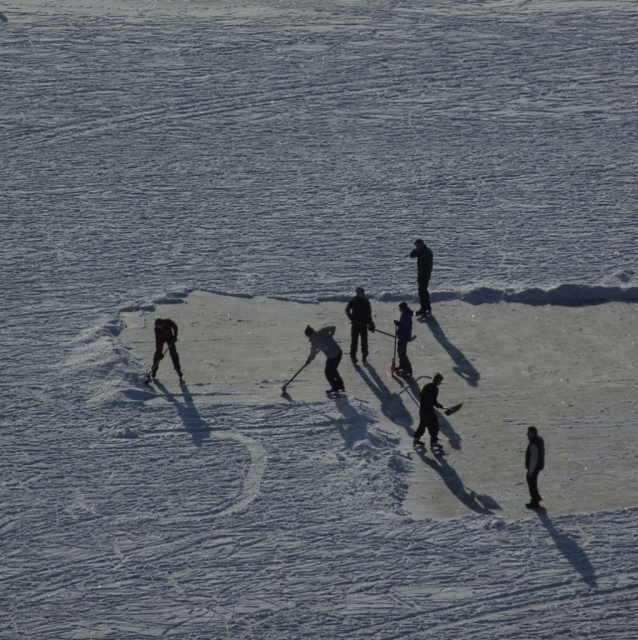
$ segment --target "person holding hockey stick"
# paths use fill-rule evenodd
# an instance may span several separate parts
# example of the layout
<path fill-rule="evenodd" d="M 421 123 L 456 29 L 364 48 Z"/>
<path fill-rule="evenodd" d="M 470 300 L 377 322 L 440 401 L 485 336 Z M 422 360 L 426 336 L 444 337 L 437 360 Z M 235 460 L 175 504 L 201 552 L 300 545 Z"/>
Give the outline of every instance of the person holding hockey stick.
<path fill-rule="evenodd" d="M 415 314 L 424 318 L 432 317 L 432 313 L 431 304 L 428 287 L 433 268 L 433 252 L 420 237 L 414 241 L 415 248 L 410 254 L 410 258 L 417 259 L 418 291 L 420 304 L 420 308 Z"/>
<path fill-rule="evenodd" d="M 435 408 L 443 409 L 447 412 L 449 410 L 438 402 L 438 397 L 439 387 L 443 380 L 443 376 L 439 373 L 435 373 L 433 377 L 432 382 L 425 384 L 420 393 L 420 420 L 418 428 L 414 435 L 413 445 L 424 447 L 425 443 L 421 439 L 427 427 L 430 437 L 430 444 L 431 448 L 441 448 L 438 438 L 439 428 L 439 423 Z"/>
<path fill-rule="evenodd" d="M 527 431 L 527 436 L 529 441 L 525 456 L 525 467 L 527 471 L 526 478 L 530 494 L 531 501 L 525 505 L 528 509 L 535 509 L 540 507 L 540 502 L 542 498 L 538 492 L 537 481 L 540 471 L 544 469 L 545 455 L 545 451 L 544 440 L 538 435 L 538 431 L 536 427 L 530 426 Z"/>
<path fill-rule="evenodd" d="M 372 319 L 372 315 L 370 302 L 365 296 L 365 291 L 363 287 L 356 288 L 356 296 L 351 299 L 347 305 L 345 312 L 351 323 L 351 338 L 350 357 L 353 364 L 357 365 L 357 360 L 356 356 L 359 338 L 361 339 L 361 346 L 362 362 L 365 366 L 368 355 L 368 330 L 375 332 L 375 325 Z"/>
<path fill-rule="evenodd" d="M 168 344 L 168 349 L 174 368 L 178 375 L 180 380 L 184 379 L 178 354 L 176 350 L 175 343 L 177 341 L 178 331 L 177 325 L 171 319 L 156 318 L 154 325 L 156 348 L 153 361 L 153 365 L 148 377 L 147 382 L 151 380 L 155 380 L 159 362 L 163 359 L 164 355 L 163 350 L 164 344 Z"/>
<path fill-rule="evenodd" d="M 400 319 L 394 321 L 396 328 L 397 352 L 399 359 L 399 366 L 394 371 L 400 375 L 412 376 L 413 372 L 411 363 L 407 355 L 407 345 L 413 339 L 412 334 L 412 322 L 413 312 L 409 307 L 407 302 L 402 302 L 398 305 L 401 312 Z"/>
<path fill-rule="evenodd" d="M 336 331 L 336 326 L 325 327 L 316 332 L 309 324 L 304 331 L 311 344 L 311 350 L 305 365 L 308 365 L 312 362 L 319 351 L 322 351 L 327 357 L 325 369 L 325 376 L 332 388 L 326 391 L 326 395 L 335 394 L 341 391 L 345 391 L 344 383 L 339 374 L 338 367 L 342 358 L 342 351 L 338 344 L 333 337 Z"/>

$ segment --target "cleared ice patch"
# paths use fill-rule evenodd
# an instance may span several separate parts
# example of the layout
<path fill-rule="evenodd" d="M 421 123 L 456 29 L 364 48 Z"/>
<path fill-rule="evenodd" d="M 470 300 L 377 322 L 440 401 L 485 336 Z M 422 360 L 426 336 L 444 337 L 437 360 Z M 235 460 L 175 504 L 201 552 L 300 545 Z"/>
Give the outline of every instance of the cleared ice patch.
<path fill-rule="evenodd" d="M 638 317 L 636 305 L 621 303 L 576 307 L 499 304 L 474 306 L 456 301 L 435 305 L 435 320 L 426 323 L 414 322 L 415 341 L 407 348 L 416 374 L 411 382 L 390 375 L 394 341 L 378 332 L 370 335 L 369 365 L 354 367 L 349 360 L 350 327 L 343 302 L 302 303 L 264 298 L 235 297 L 195 290 L 182 303 L 126 315 L 126 326 L 119 338 L 139 363 L 139 370 L 128 369 L 127 377 L 138 384 L 139 393 L 126 389 L 127 401 L 171 403 L 187 421 L 190 403 L 193 407 L 229 402 L 253 405 L 266 414 L 288 405 L 306 404 L 323 416 L 328 426 L 339 431 L 348 450 L 370 445 L 371 427 L 377 424 L 397 440 L 397 452 L 407 460 L 411 471 L 405 506 L 415 518 L 450 518 L 472 513 L 518 518 L 530 515 L 523 505 L 528 499 L 523 466 L 527 425 L 536 425 L 547 444 L 547 467 L 539 482 L 545 505 L 554 514 L 624 507 L 638 504 L 635 491 L 638 446 L 635 441 L 637 363 L 635 357 Z M 446 377 L 439 396 L 445 406 L 465 402 L 462 411 L 450 417 L 439 415 L 446 456 L 438 457 L 412 449 L 411 440 L 419 421 L 419 391 L 437 370 Z M 302 371 L 282 397 L 281 388 L 306 361 L 310 346 L 302 331 L 308 323 L 316 328 L 333 324 L 344 355 L 340 370 L 348 393 L 343 399 L 326 399 L 322 355 Z M 161 363 L 152 397 L 140 382 L 154 354 L 153 317 L 169 317 L 180 326 L 178 348 L 186 380 L 181 387 L 168 357 Z M 377 329 L 391 333 L 398 314 L 396 303 L 371 301 Z"/>

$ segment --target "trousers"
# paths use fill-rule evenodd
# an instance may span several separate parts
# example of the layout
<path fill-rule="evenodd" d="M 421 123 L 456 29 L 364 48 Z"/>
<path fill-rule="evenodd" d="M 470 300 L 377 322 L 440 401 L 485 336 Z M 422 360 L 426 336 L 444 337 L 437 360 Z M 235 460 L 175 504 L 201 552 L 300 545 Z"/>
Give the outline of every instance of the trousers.
<path fill-rule="evenodd" d="M 361 340 L 361 351 L 363 359 L 367 359 L 368 353 L 368 331 L 367 327 L 359 324 L 353 323 L 351 327 L 351 342 L 350 355 L 353 359 L 357 352 L 359 336 Z"/>
<path fill-rule="evenodd" d="M 428 287 L 429 287 L 429 278 L 424 275 L 418 275 L 418 292 L 421 309 L 421 311 L 431 312 L 431 304 Z"/>
<path fill-rule="evenodd" d="M 431 445 L 438 443 L 438 434 L 440 429 L 439 426 L 438 418 L 434 410 L 420 413 L 420 420 L 418 428 L 414 435 L 414 440 L 419 440 L 425 432 L 426 427 L 429 433 Z"/>
<path fill-rule="evenodd" d="M 325 369 L 325 376 L 333 390 L 338 391 L 344 389 L 344 383 L 338 372 L 338 367 L 342 358 L 342 352 L 339 352 L 339 354 L 332 358 L 327 358 Z"/>
<path fill-rule="evenodd" d="M 171 358 L 175 371 L 179 373 L 181 372 L 181 367 L 178 353 L 176 352 L 175 342 L 170 342 L 168 345 L 169 354 Z M 164 358 L 162 350 L 165 343 L 157 344 L 158 347 L 154 355 L 151 373 L 152 377 L 155 377 L 160 361 Z"/>
<path fill-rule="evenodd" d="M 538 504 L 540 500 L 540 496 L 537 485 L 538 476 L 541 470 L 538 470 L 531 474 L 532 475 L 527 474 L 526 478 L 532 503 Z"/>

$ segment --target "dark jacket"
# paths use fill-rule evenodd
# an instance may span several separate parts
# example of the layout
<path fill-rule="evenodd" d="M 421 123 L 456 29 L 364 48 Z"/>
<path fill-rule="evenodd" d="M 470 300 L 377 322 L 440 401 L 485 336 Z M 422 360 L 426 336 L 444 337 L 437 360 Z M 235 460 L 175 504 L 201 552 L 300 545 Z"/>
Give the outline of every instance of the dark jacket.
<path fill-rule="evenodd" d="M 433 252 L 426 244 L 420 249 L 414 248 L 410 254 L 410 258 L 417 258 L 417 267 L 418 275 L 430 279 L 433 268 Z"/>
<path fill-rule="evenodd" d="M 424 385 L 420 394 L 420 413 L 427 413 L 434 412 L 434 408 L 444 408 L 438 401 L 439 387 L 433 382 Z"/>
<path fill-rule="evenodd" d="M 348 303 L 345 310 L 346 314 L 352 323 L 359 324 L 366 326 L 373 324 L 372 318 L 371 305 L 369 300 L 365 297 L 361 298 L 355 295 Z"/>
<path fill-rule="evenodd" d="M 544 469 L 545 461 L 545 451 L 544 440 L 539 436 L 533 436 L 529 441 L 525 456 L 525 468 L 531 473 Z M 530 468 L 532 464 L 534 468 Z"/>
<path fill-rule="evenodd" d="M 397 328 L 397 340 L 400 342 L 409 342 L 412 337 L 412 322 L 413 312 L 410 308 L 406 308 L 401 314 Z"/>
<path fill-rule="evenodd" d="M 177 326 L 171 319 L 163 319 L 164 323 L 161 328 L 155 327 L 156 349 L 160 351 L 165 343 L 172 344 L 177 340 L 178 330 Z"/>

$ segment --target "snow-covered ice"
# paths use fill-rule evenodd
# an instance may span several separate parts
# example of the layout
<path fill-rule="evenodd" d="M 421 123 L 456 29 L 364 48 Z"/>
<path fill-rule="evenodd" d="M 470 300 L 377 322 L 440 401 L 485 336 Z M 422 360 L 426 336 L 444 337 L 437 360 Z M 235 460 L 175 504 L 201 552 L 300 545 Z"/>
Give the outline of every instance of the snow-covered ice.
<path fill-rule="evenodd" d="M 638 637 L 636 456 L 637 198 L 636 96 L 638 60 L 635 2 L 332 2 L 136 2 L 8 0 L 0 3 L 0 221 L 1 235 L 0 512 L 2 638 L 464 638 L 633 639 Z M 418 377 L 444 372 L 443 401 L 466 401 L 462 411 L 443 423 L 447 457 L 421 456 L 408 446 L 417 406 L 388 374 L 391 342 L 374 335 L 370 370 L 342 366 L 349 397 L 326 401 L 320 360 L 307 369 L 282 400 L 279 388 L 306 358 L 305 321 L 337 322 L 341 344 L 347 343 L 343 306 L 358 284 L 371 294 L 379 328 L 389 328 L 399 300 L 415 301 L 415 265 L 406 256 L 419 235 L 436 253 L 432 289 L 438 325 L 414 327 L 419 339 L 410 346 Z M 153 349 L 149 319 L 160 313 L 178 318 L 186 384 L 180 387 L 166 359 L 158 387 L 140 383 Z M 539 483 L 547 512 L 527 513 L 522 460 L 526 425 L 535 423 L 548 444 L 548 466 Z"/>

